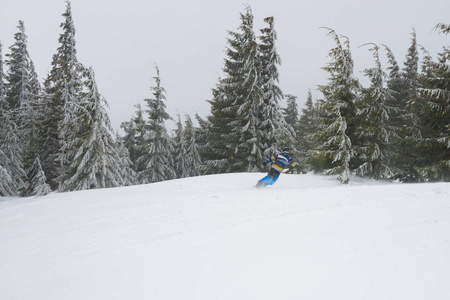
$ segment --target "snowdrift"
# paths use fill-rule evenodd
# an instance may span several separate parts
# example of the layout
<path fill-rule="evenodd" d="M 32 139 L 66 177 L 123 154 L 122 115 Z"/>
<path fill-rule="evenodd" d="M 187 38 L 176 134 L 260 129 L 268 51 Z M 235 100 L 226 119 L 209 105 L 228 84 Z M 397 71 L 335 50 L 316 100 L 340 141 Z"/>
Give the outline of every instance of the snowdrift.
<path fill-rule="evenodd" d="M 359 299 L 450 299 L 450 183 L 405 184 L 356 180 L 346 186 L 339 184 L 335 178 L 312 175 L 282 175 L 275 185 L 264 189 L 255 189 L 254 184 L 265 174 L 225 174 L 190 178 L 132 187 L 53 194 L 41 198 L 5 199 L 0 200 L 0 299 L 66 299 L 184 299 L 246 299 Z"/>

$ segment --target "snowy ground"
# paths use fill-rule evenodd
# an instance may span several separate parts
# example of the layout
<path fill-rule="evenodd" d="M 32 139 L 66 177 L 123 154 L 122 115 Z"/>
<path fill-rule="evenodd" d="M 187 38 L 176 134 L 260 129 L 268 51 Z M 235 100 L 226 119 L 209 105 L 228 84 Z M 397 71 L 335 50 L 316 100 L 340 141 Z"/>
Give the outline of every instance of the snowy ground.
<path fill-rule="evenodd" d="M 240 300 L 285 299 L 372 299 L 377 300 L 450 299 L 450 183 L 420 184 L 404 184 L 356 180 L 346 187 L 333 178 L 311 175 L 282 175 L 276 185 L 263 190 L 252 187 L 263 174 L 229 174 L 191 178 L 133 187 L 54 194 L 44 197 L 0 201 L 0 299 L 10 300 L 45 299 L 65 300 L 114 299 L 208 300 L 215 299 Z"/>

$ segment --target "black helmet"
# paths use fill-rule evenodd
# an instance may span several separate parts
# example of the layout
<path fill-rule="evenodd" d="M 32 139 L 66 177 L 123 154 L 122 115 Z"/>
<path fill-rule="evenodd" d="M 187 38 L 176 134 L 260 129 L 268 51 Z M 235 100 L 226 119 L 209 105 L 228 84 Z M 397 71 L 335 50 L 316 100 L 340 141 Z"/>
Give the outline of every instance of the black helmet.
<path fill-rule="evenodd" d="M 284 152 L 285 152 L 289 153 L 290 149 L 289 147 L 285 147 L 281 150 Z"/>

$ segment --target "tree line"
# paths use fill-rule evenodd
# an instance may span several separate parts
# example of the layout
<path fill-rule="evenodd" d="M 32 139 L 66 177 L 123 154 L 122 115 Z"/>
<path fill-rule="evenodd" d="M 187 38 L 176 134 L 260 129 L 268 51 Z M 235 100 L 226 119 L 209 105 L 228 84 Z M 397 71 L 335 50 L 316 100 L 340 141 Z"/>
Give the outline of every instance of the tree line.
<path fill-rule="evenodd" d="M 374 64 L 372 68 L 364 70 L 364 75 L 369 79 L 370 85 L 363 87 L 353 73 L 353 61 L 348 37 L 340 36 L 331 29 L 327 29 L 329 36 L 336 42 L 336 47 L 329 51 L 330 62 L 323 69 L 329 73 L 329 84 L 318 86 L 324 97 L 313 102 L 310 95 L 299 121 L 292 124 L 297 128 L 297 143 L 298 155 L 301 159 L 303 171 L 312 171 L 338 175 L 341 182 L 348 183 L 354 174 L 375 179 L 399 180 L 403 182 L 450 181 L 450 48 L 445 45 L 434 61 L 425 48 L 419 46 L 415 32 L 411 33 L 411 44 L 407 52 L 403 68 L 400 67 L 391 49 L 385 45 L 368 44 L 364 45 L 373 56 Z M 446 35 L 450 32 L 450 25 L 438 24 L 435 29 Z M 383 51 L 386 55 L 389 64 L 385 70 L 382 66 L 380 56 Z M 419 51 L 423 52 L 423 58 L 420 63 Z"/>
<path fill-rule="evenodd" d="M 164 124 L 173 118 L 166 112 L 165 93 L 158 66 L 155 66 L 155 75 L 150 98 L 143 100 L 145 107 L 137 105 L 131 120 L 122 123 L 123 137 L 113 131 L 107 112 L 107 101 L 98 90 L 93 69 L 85 67 L 77 58 L 75 31 L 70 2 L 67 0 L 59 43 L 51 64 L 51 70 L 44 82 L 40 83 L 28 50 L 24 23 L 20 20 L 14 43 L 4 62 L 0 46 L 0 196 L 21 196 L 44 195 L 52 191 L 69 191 L 141 184 L 205 174 L 264 171 L 263 161 L 286 144 L 294 148 L 293 154 L 300 163 L 299 172 L 316 172 L 336 175 L 346 184 L 354 174 L 371 178 L 407 181 L 449 181 L 450 154 L 449 127 L 449 95 L 450 85 L 449 48 L 445 47 L 435 62 L 423 48 L 424 57 L 419 69 L 419 47 L 413 32 L 404 68 L 400 68 L 391 50 L 387 46 L 365 45 L 374 56 L 374 67 L 363 72 L 370 80 L 370 87 L 363 87 L 353 73 L 353 62 L 348 38 L 340 36 L 331 29 L 326 29 L 337 45 L 329 53 L 330 61 L 324 68 L 330 75 L 328 84 L 318 87 L 324 98 L 313 101 L 310 93 L 300 115 L 295 96 L 284 94 L 280 89 L 278 67 L 282 62 L 276 50 L 276 34 L 273 17 L 264 18 L 266 27 L 254 33 L 252 8 L 246 7 L 237 31 L 229 31 L 222 75 L 212 90 L 210 114 L 205 118 L 196 115 L 199 126 L 195 127 L 190 115 L 178 116 L 174 133 L 169 133 Z M 381 67 L 380 50 L 385 51 L 389 61 L 387 72 Z M 446 35 L 449 31 L 449 25 L 439 24 L 435 29 Z M 280 107 L 280 100 L 287 98 L 287 108 Z"/>

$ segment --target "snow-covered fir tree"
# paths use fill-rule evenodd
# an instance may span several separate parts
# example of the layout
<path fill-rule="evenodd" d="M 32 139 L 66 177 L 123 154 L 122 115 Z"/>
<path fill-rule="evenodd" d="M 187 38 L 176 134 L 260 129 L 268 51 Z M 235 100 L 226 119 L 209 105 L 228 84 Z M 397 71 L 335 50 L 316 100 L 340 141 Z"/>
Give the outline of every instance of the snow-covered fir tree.
<path fill-rule="evenodd" d="M 174 151 L 175 169 L 178 178 L 182 178 L 200 175 L 200 171 L 201 161 L 196 140 L 195 133 L 195 129 L 193 125 L 192 120 L 188 114 L 186 114 L 185 117 L 186 118 L 184 128 L 180 118 L 182 117 L 178 116 L 177 127 L 175 130 L 174 143 L 175 153 Z"/>
<path fill-rule="evenodd" d="M 417 37 L 415 31 L 411 34 L 411 45 L 408 50 L 406 57 L 405 65 L 401 72 L 404 85 L 406 88 L 406 95 L 405 115 L 406 123 L 411 131 L 408 135 L 413 139 L 420 137 L 419 122 L 418 118 L 419 100 L 419 90 L 420 86 L 419 79 L 419 63 L 418 48 Z"/>
<path fill-rule="evenodd" d="M 392 97 L 386 99 L 386 106 L 391 107 L 390 113 L 389 114 L 388 125 L 396 130 L 396 134 L 390 137 L 390 145 L 393 151 L 391 159 L 391 167 L 396 170 L 394 178 L 403 180 L 408 177 L 408 172 L 404 171 L 406 164 L 412 160 L 410 154 L 405 146 L 405 138 L 411 131 L 408 125 L 406 116 L 408 88 L 393 52 L 387 45 L 382 45 L 385 49 L 389 64 L 386 82 L 387 87 L 392 93 Z"/>
<path fill-rule="evenodd" d="M 29 130 L 33 123 L 33 105 L 37 100 L 40 87 L 38 82 L 36 85 L 36 77 L 33 65 L 27 49 L 27 38 L 23 21 L 19 21 L 18 28 L 19 32 L 15 34 L 15 42 L 10 48 L 11 53 L 7 55 L 6 65 L 8 66 L 7 79 L 8 83 L 7 96 L 9 107 L 13 113 L 15 122 L 19 130 L 19 135 L 24 143 L 24 148 L 27 148 L 27 143 L 30 138 L 29 134 Z"/>
<path fill-rule="evenodd" d="M 388 102 L 392 102 L 394 98 L 393 91 L 388 88 L 385 83 L 385 79 L 386 75 L 382 68 L 379 55 L 379 47 L 374 44 L 369 44 L 371 48 L 369 49 L 373 55 L 375 63 L 375 67 L 364 70 L 364 74 L 369 78 L 371 83 L 369 88 L 362 88 L 361 100 L 358 104 L 358 109 L 357 114 L 360 118 L 356 132 L 359 142 L 357 147 L 356 147 L 361 164 L 357 170 L 357 174 L 361 176 L 366 176 L 377 179 L 389 179 L 394 176 L 395 170 L 392 164 L 393 154 L 394 149 L 391 145 L 392 139 L 396 136 L 396 132 L 392 126 L 389 126 L 388 120 L 391 113 L 395 108 L 387 106 Z"/>
<path fill-rule="evenodd" d="M 433 61 L 429 55 L 426 55 L 422 66 L 422 73 L 420 77 L 423 84 L 421 91 L 424 98 L 424 105 L 420 115 L 422 122 L 422 138 L 420 142 L 420 162 L 417 169 L 421 175 L 422 179 L 426 181 L 450 181 L 450 47 L 445 46 L 442 51 L 438 55 L 438 61 Z M 441 31 L 447 35 L 446 31 Z"/>
<path fill-rule="evenodd" d="M 136 159 L 132 157 L 131 151 L 133 151 L 136 146 L 136 130 L 135 125 L 133 121 L 133 119 L 129 120 L 131 121 L 126 121 L 122 122 L 120 126 L 124 132 L 125 134 L 122 138 L 121 136 L 122 143 L 129 153 L 129 156 L 131 160 L 132 161 Z"/>
<path fill-rule="evenodd" d="M 299 165 L 297 168 L 299 171 L 304 173 L 312 170 L 317 171 L 322 171 L 319 166 L 315 161 L 312 156 L 312 152 L 316 147 L 316 145 L 313 136 L 317 129 L 316 112 L 313 101 L 311 90 L 308 90 L 307 100 L 297 123 L 296 130 L 296 142 L 295 140 L 297 161 Z"/>
<path fill-rule="evenodd" d="M 329 57 L 333 60 L 323 69 L 328 72 L 330 76 L 328 85 L 319 86 L 319 89 L 326 98 L 318 103 L 318 108 L 321 114 L 318 119 L 320 123 L 319 130 L 316 134 L 316 138 L 321 142 L 315 154 L 317 158 L 325 161 L 326 174 L 332 175 L 339 174 L 339 180 L 343 183 L 349 183 L 352 173 L 351 161 L 355 158 L 355 153 L 352 142 L 354 137 L 356 113 L 355 104 L 360 86 L 358 81 L 353 75 L 353 71 L 354 65 L 350 50 L 349 38 L 343 37 L 344 43 L 333 29 L 329 29 L 328 35 L 336 42 L 336 47 L 330 50 Z"/>
<path fill-rule="evenodd" d="M 207 133 L 208 146 L 212 153 L 211 157 L 205 160 L 205 173 L 217 173 L 261 170 L 263 161 L 265 161 L 267 155 L 279 150 L 280 143 L 288 141 L 294 131 L 287 131 L 289 127 L 285 122 L 278 102 L 282 97 L 282 92 L 277 85 L 278 79 L 277 65 L 281 62 L 275 48 L 276 33 L 273 24 L 273 18 L 267 18 L 268 27 L 262 30 L 261 43 L 259 44 L 253 29 L 253 15 L 250 7 L 246 7 L 245 13 L 241 13 L 241 24 L 236 32 L 229 31 L 228 46 L 223 70 L 226 76 L 220 79 L 213 91 L 213 98 L 211 102 L 211 114 L 208 118 Z"/>
<path fill-rule="evenodd" d="M 277 152 L 284 146 L 288 146 L 293 147 L 295 134 L 294 125 L 288 123 L 285 119 L 282 108 L 280 107 L 279 102 L 284 96 L 279 86 L 279 77 L 278 66 L 281 65 L 281 59 L 276 49 L 275 45 L 277 38 L 277 34 L 274 27 L 274 17 L 268 17 L 263 20 L 268 25 L 259 31 L 263 34 L 258 37 L 260 41 L 259 51 L 260 49 L 260 69 L 258 82 L 263 92 L 263 105 L 259 108 L 260 112 L 258 116 L 261 123 L 259 130 L 262 136 L 262 146 L 264 150 L 264 156 L 263 160 Z M 295 107 L 292 112 L 288 107 L 289 112 L 284 111 L 292 115 L 298 114 Z M 260 161 L 257 166 L 261 166 Z"/>
<path fill-rule="evenodd" d="M 297 100 L 297 96 L 296 96 L 288 94 L 284 96 L 286 97 L 287 107 L 282 109 L 283 113 L 286 123 L 290 125 L 292 128 L 296 128 L 299 120 L 299 116 Z"/>
<path fill-rule="evenodd" d="M 191 118 L 187 113 L 184 118 L 186 118 L 183 136 L 184 136 L 186 148 L 186 163 L 188 171 L 188 176 L 197 176 L 201 175 L 200 168 L 202 163 L 198 148 L 197 140 L 196 135 L 197 137 L 196 131 Z"/>
<path fill-rule="evenodd" d="M 22 154 L 16 127 L 6 96 L 6 89 L 4 67 L 2 51 L 2 45 L 0 42 L 0 142 L 0 196 L 18 196 L 21 189 L 24 185 L 25 172 L 22 163 Z"/>
<path fill-rule="evenodd" d="M 175 170 L 177 178 L 182 178 L 189 177 L 189 172 L 186 160 L 187 156 L 186 155 L 186 141 L 184 135 L 184 131 L 183 126 L 180 115 L 178 115 L 178 120 L 176 123 L 176 128 L 174 131 L 175 134 L 174 139 L 174 160 Z"/>
<path fill-rule="evenodd" d="M 6 64 L 8 67 L 7 77 L 8 85 L 7 94 L 6 94 L 10 109 L 17 115 L 19 110 L 23 107 L 31 106 L 31 94 L 29 82 L 30 82 L 30 72 L 31 70 L 29 54 L 27 48 L 27 38 L 23 21 L 19 21 L 18 27 L 19 31 L 14 35 L 15 42 L 10 48 L 10 53 L 6 55 Z M 21 120 L 16 116 L 15 120 L 17 124 L 25 121 Z M 18 124 L 21 128 L 22 124 Z"/>
<path fill-rule="evenodd" d="M 67 102 L 65 106 L 69 108 L 66 114 L 67 124 L 74 128 L 65 135 L 62 160 L 68 162 L 67 167 L 61 170 L 61 174 L 57 179 L 60 191 L 68 191 L 123 186 L 129 182 L 122 177 L 122 160 L 116 149 L 114 140 L 112 134 L 112 129 L 109 118 L 106 111 L 107 105 L 106 101 L 103 96 L 99 93 L 92 68 L 88 68 L 84 73 L 85 79 L 83 83 L 84 87 L 83 93 L 79 95 L 83 101 L 79 102 Z"/>
<path fill-rule="evenodd" d="M 211 104 L 210 113 L 205 122 L 201 122 L 200 124 L 206 136 L 207 142 L 204 147 L 204 163 L 202 166 L 202 172 L 206 174 L 215 174 L 232 172 L 233 168 L 233 160 L 235 153 L 233 147 L 231 134 L 233 125 L 236 119 L 236 109 L 233 103 L 233 97 L 229 97 L 226 91 L 231 92 L 232 88 L 224 83 L 224 81 L 220 79 L 216 86 L 212 91 L 213 99 L 208 102 Z"/>
<path fill-rule="evenodd" d="M 253 17 L 250 7 L 246 7 L 246 14 L 240 13 L 241 24 L 238 32 L 229 31 L 228 45 L 223 69 L 224 77 L 220 78 L 213 91 L 213 98 L 210 102 L 212 110 L 207 118 L 208 123 L 207 132 L 208 147 L 210 151 L 210 157 L 206 159 L 202 171 L 206 173 L 223 173 L 246 170 L 249 165 L 247 158 L 251 156 L 248 150 L 238 148 L 244 141 L 248 141 L 249 131 L 255 131 L 254 123 L 256 119 L 249 116 L 256 108 L 248 110 L 254 100 L 254 96 L 258 93 L 261 95 L 261 88 L 252 89 L 257 83 L 257 46 L 256 39 L 253 29 Z M 250 104 L 240 108 L 246 101 Z M 255 151 L 260 151 L 260 147 L 256 147 Z M 243 65 L 246 60 L 248 65 Z M 257 142 L 255 137 L 252 142 Z M 245 119 L 245 113 L 249 114 Z M 248 125 L 245 129 L 244 124 Z"/>
<path fill-rule="evenodd" d="M 147 122 L 148 126 L 144 136 L 143 155 L 137 159 L 138 164 L 142 164 L 143 170 L 138 173 L 139 182 L 144 183 L 149 183 L 162 181 L 176 178 L 176 174 L 174 168 L 174 164 L 172 156 L 173 150 L 173 142 L 168 133 L 165 125 L 165 121 L 171 119 L 170 115 L 166 112 L 165 97 L 165 90 L 161 85 L 161 81 L 159 68 L 155 65 L 156 73 L 154 79 L 157 85 L 151 88 L 154 98 L 144 99 L 147 104 L 147 108 L 148 118 Z"/>
<path fill-rule="evenodd" d="M 129 152 L 122 139 L 116 131 L 115 144 L 115 148 L 117 152 L 118 156 L 120 160 L 119 163 L 121 167 L 120 171 L 123 181 L 123 185 L 128 186 L 137 184 L 137 175 L 133 168 L 133 164 L 130 158 Z"/>
<path fill-rule="evenodd" d="M 231 148 L 234 149 L 233 167 L 234 171 L 258 171 L 264 159 L 264 151 L 263 138 L 265 134 L 261 129 L 261 119 L 260 112 L 263 107 L 263 91 L 259 82 L 261 63 L 259 57 L 259 48 L 253 28 L 253 15 L 250 7 L 247 6 L 245 14 L 241 14 L 241 19 L 240 32 L 229 32 L 233 38 L 227 51 L 228 56 L 232 59 L 226 61 L 224 71 L 230 75 L 225 80 L 233 89 L 233 93 L 227 96 L 231 98 L 237 109 L 236 119 L 232 124 L 232 130 L 231 135 L 232 143 Z M 239 77 L 234 76 L 237 73 Z M 241 81 L 237 81 L 238 77 Z"/>
<path fill-rule="evenodd" d="M 11 53 L 6 55 L 9 59 L 5 61 L 9 68 L 7 75 L 8 84 L 7 95 L 7 99 L 16 125 L 17 132 L 22 150 L 22 161 L 25 171 L 28 172 L 32 165 L 35 159 L 39 155 L 40 141 L 38 131 L 38 114 L 39 99 L 41 92 L 41 88 L 31 59 L 28 51 L 27 38 L 23 21 L 19 21 L 18 27 L 19 31 L 15 34 L 15 42 L 10 48 Z"/>
<path fill-rule="evenodd" d="M 44 108 L 46 117 L 41 127 L 41 137 L 43 145 L 42 149 L 41 158 L 42 167 L 53 190 L 57 188 L 54 179 L 60 170 L 64 173 L 64 169 L 69 162 L 63 161 L 64 154 L 61 149 L 66 137 L 72 135 L 75 128 L 67 125 L 68 120 L 66 114 L 68 108 L 67 103 L 75 103 L 80 104 L 81 82 L 81 73 L 84 68 L 80 66 L 77 56 L 75 37 L 75 31 L 70 2 L 66 0 L 66 11 L 63 13 L 64 21 L 60 26 L 63 31 L 59 38 L 59 46 L 55 55 L 53 55 L 52 68 L 44 84 L 46 95 L 44 103 Z"/>
<path fill-rule="evenodd" d="M 396 177 L 403 181 L 420 181 L 420 175 L 415 166 L 420 158 L 419 149 L 418 145 L 421 139 L 420 121 L 419 116 L 421 108 L 423 105 L 419 93 L 419 89 L 421 85 L 419 81 L 419 68 L 418 45 L 415 30 L 411 35 L 411 44 L 407 51 L 406 60 L 404 64 L 404 68 L 400 71 L 400 90 L 393 89 L 399 93 L 395 95 L 396 102 L 393 106 L 399 110 L 399 116 L 396 120 L 397 114 L 393 114 L 393 121 L 397 120 L 397 124 L 399 139 L 393 141 L 397 148 L 396 151 L 398 154 L 393 162 L 398 169 Z"/>
<path fill-rule="evenodd" d="M 401 75 L 400 68 L 394 54 L 388 46 L 384 45 L 383 46 L 385 50 L 388 61 L 389 66 L 387 68 L 388 74 L 387 72 L 386 83 L 387 87 L 393 92 L 393 98 L 387 99 L 387 104 L 392 107 L 396 107 L 396 110 L 391 112 L 388 122 L 392 126 L 403 126 L 404 122 L 401 117 L 403 111 L 405 106 L 403 99 L 405 98 L 403 90 L 404 90 L 403 83 Z"/>
<path fill-rule="evenodd" d="M 138 158 L 143 156 L 147 148 L 144 139 L 145 134 L 148 129 L 148 125 L 144 118 L 144 113 L 140 104 L 135 104 L 136 110 L 130 121 L 121 123 L 121 127 L 125 133 L 123 140 L 124 145 L 128 150 L 133 169 L 137 174 L 144 170 L 144 166 L 138 162 Z"/>
<path fill-rule="evenodd" d="M 195 117 L 199 125 L 199 127 L 194 128 L 196 138 L 196 142 L 198 146 L 198 152 L 200 157 L 202 161 L 213 160 L 215 157 L 215 155 L 209 146 L 208 137 L 208 133 L 210 132 L 211 124 L 207 119 L 204 119 L 196 112 Z M 205 169 L 205 165 L 203 162 L 198 168 L 202 174 Z"/>
<path fill-rule="evenodd" d="M 44 196 L 50 193 L 51 191 L 50 185 L 46 183 L 46 177 L 41 165 L 39 157 L 37 156 L 30 169 L 28 177 L 27 188 L 27 195 L 33 195 L 37 197 L 40 196 Z"/>

